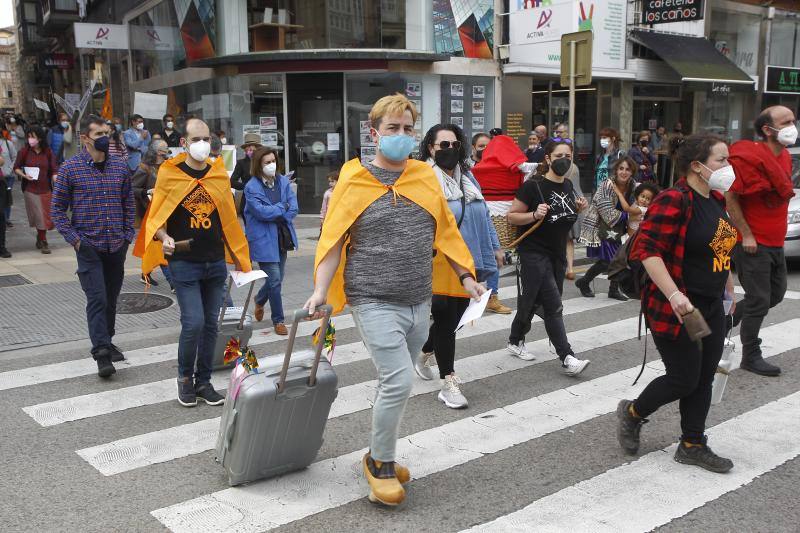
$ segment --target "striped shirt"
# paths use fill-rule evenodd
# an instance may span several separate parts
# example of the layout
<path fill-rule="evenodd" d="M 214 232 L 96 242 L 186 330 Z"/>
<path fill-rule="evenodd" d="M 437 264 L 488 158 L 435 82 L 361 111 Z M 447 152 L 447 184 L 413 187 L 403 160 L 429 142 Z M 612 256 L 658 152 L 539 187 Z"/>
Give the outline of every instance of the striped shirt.
<path fill-rule="evenodd" d="M 130 171 L 124 161 L 118 157 L 108 156 L 101 171 L 85 149 L 65 162 L 60 167 L 53 191 L 51 215 L 56 227 L 68 243 L 74 246 L 79 240 L 102 252 L 115 252 L 126 242 L 131 243 L 135 238 L 134 224 L 135 208 Z M 67 217 L 67 211 L 71 210 L 71 218 Z"/>

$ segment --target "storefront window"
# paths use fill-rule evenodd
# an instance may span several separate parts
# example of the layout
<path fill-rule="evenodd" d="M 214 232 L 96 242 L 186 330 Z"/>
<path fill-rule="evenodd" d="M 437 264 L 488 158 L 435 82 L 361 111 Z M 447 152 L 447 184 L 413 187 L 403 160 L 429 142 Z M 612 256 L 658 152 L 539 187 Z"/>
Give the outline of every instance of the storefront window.
<path fill-rule="evenodd" d="M 492 59 L 494 11 L 494 0 L 433 0 L 433 19 L 435 48 L 437 52 L 458 56 L 474 58 Z"/>
<path fill-rule="evenodd" d="M 757 75 L 758 54 L 759 50 L 761 16 L 742 13 L 735 13 L 715 8 L 712 12 L 710 38 L 718 50 L 745 72 L 750 75 Z"/>
<path fill-rule="evenodd" d="M 477 133 L 485 133 L 494 127 L 494 79 L 490 77 L 461 77 L 447 76 L 442 78 L 441 85 L 441 111 L 442 121 L 454 124 L 462 128 L 468 140 Z"/>
<path fill-rule="evenodd" d="M 769 65 L 790 66 L 800 67 L 800 22 L 792 19 L 780 18 L 776 17 L 773 21 L 772 26 Z"/>

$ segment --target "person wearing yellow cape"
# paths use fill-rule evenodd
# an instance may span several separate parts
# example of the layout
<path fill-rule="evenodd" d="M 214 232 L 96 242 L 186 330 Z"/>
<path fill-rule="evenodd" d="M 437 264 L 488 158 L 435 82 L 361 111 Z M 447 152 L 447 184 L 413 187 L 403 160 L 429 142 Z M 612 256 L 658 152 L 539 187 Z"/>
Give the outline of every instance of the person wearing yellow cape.
<path fill-rule="evenodd" d="M 315 258 L 315 290 L 304 306 L 312 313 L 326 301 L 339 313 L 348 302 L 356 325 L 378 371 L 378 388 L 373 410 L 370 450 L 363 458 L 363 469 L 370 487 L 369 500 L 396 506 L 406 498 L 403 486 L 411 477 L 408 469 L 394 462 L 400 422 L 414 381 L 413 363 L 427 337 L 432 293 L 477 298 L 487 290 L 476 282 L 472 257 L 460 234 L 433 170 L 426 163 L 407 159 L 416 144 L 413 134 L 418 111 L 403 94 L 383 97 L 375 103 L 369 115 L 372 137 L 379 147 L 374 161 L 363 166 L 356 158 L 345 164 L 329 204 Z"/>
<path fill-rule="evenodd" d="M 223 299 L 227 276 L 226 259 L 242 271 L 249 272 L 251 268 L 248 245 L 238 221 L 228 178 L 222 158 L 210 163 L 210 136 L 208 125 L 200 119 L 190 119 L 186 124 L 185 134 L 180 141 L 186 152 L 164 162 L 159 170 L 152 201 L 143 219 L 134 254 L 142 258 L 142 272 L 147 277 L 155 267 L 168 263 L 181 313 L 181 330 L 178 346 L 178 402 L 185 407 L 196 406 L 199 398 L 212 406 L 224 404 L 224 397 L 215 391 L 210 381 L 217 333 L 217 321 Z"/>

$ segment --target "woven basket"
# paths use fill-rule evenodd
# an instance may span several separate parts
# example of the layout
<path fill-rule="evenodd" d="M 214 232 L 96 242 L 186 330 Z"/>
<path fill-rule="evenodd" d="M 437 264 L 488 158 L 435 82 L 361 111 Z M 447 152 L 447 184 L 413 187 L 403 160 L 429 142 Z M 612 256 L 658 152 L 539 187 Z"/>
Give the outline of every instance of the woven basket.
<path fill-rule="evenodd" d="M 496 230 L 501 247 L 505 248 L 515 240 L 518 236 L 518 227 L 509 223 L 506 216 L 500 216 L 492 215 L 491 218 L 493 224 Z"/>

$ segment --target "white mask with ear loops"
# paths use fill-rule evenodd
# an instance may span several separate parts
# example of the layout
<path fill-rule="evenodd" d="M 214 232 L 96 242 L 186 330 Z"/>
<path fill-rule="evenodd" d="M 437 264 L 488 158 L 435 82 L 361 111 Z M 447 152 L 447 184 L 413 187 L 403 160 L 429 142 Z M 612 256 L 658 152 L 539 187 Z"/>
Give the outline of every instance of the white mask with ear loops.
<path fill-rule="evenodd" d="M 733 184 L 736 178 L 733 167 L 729 165 L 713 171 L 704 164 L 700 163 L 704 168 L 712 172 L 707 180 L 709 187 L 713 190 L 721 192 L 727 192 Z"/>

